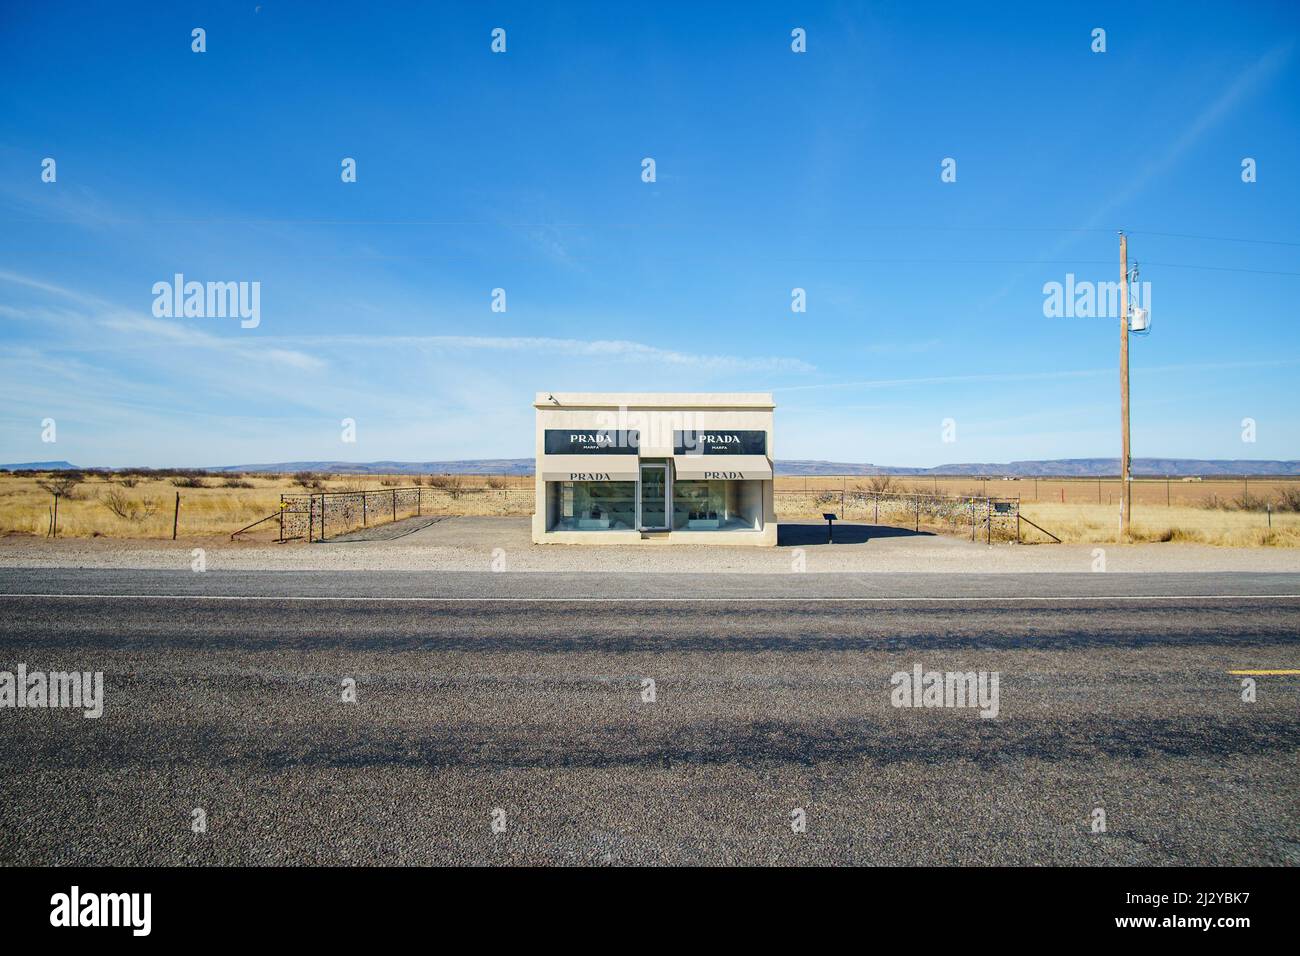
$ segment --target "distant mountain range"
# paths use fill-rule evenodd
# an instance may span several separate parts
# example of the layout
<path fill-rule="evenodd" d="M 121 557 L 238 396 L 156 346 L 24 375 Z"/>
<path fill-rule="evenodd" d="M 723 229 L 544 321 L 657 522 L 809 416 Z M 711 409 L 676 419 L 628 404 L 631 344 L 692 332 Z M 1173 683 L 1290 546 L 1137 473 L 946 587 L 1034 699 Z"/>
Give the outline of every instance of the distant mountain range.
<path fill-rule="evenodd" d="M 47 461 L 0 465 L 0 468 L 12 470 L 52 471 L 74 469 L 79 467 L 61 459 L 60 461 Z"/>
<path fill-rule="evenodd" d="M 532 475 L 534 468 L 534 459 L 486 459 L 414 462 L 381 461 L 358 463 L 339 461 L 304 461 L 263 464 L 214 466 L 203 470 L 215 472 L 256 473 L 290 473 L 300 471 L 325 472 L 339 474 L 463 474 Z"/>
<path fill-rule="evenodd" d="M 915 468 L 805 460 L 780 460 L 775 464 L 778 475 L 893 475 L 1031 477 L 1096 477 L 1117 476 L 1120 471 L 1119 458 L 1100 458 L 1013 461 L 1008 463 L 956 463 L 927 468 Z M 1170 458 L 1134 458 L 1132 462 L 1133 474 L 1139 476 L 1181 476 L 1300 475 L 1300 460 L 1213 460 Z"/>
<path fill-rule="evenodd" d="M 307 471 L 337 474 L 370 474 L 387 475 L 410 474 L 461 474 L 532 475 L 535 461 L 530 459 L 490 459 L 412 462 L 385 461 L 363 462 L 331 461 L 293 461 L 273 463 L 193 467 L 192 470 L 214 473 L 288 473 Z M 50 461 L 7 464 L 0 464 L 0 468 L 12 471 L 99 470 L 96 466 L 82 466 L 63 461 Z M 169 470 L 190 470 L 192 466 L 167 466 Z M 130 469 L 116 468 L 105 470 L 120 471 Z"/>
<path fill-rule="evenodd" d="M 807 460 L 777 460 L 776 473 L 781 476 L 862 475 L 1034 477 L 1101 477 L 1119 474 L 1118 458 L 1071 459 L 1014 461 L 1007 463 L 952 463 L 930 468 L 903 467 Z M 532 475 L 535 460 L 527 458 L 412 462 L 382 461 L 360 463 L 339 461 L 296 461 L 275 463 L 213 466 L 200 470 L 222 473 L 287 473 L 307 471 L 341 474 L 463 474 Z M 1172 458 L 1135 458 L 1132 465 L 1135 476 L 1207 477 L 1248 475 L 1257 476 L 1300 475 L 1300 460 L 1211 460 Z M 90 468 L 61 461 L 2 464 L 2 469 L 44 471 Z"/>

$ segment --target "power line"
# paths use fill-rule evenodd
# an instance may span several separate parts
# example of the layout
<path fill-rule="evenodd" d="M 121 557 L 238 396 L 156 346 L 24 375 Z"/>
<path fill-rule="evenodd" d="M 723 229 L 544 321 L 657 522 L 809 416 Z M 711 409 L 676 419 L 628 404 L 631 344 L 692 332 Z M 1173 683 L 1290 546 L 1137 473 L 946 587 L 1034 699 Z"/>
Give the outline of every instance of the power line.
<path fill-rule="evenodd" d="M 1128 234 L 1199 240 L 1256 244 L 1275 245 L 1294 247 L 1300 247 L 1300 242 L 1278 240 L 1256 239 L 1233 237 L 1212 236 L 1139 230 L 1128 230 Z"/>
<path fill-rule="evenodd" d="M 549 222 L 506 222 L 486 220 L 409 219 L 253 218 L 0 218 L 0 222 L 41 225 L 136 225 L 143 226 L 174 225 L 191 226 L 196 225 L 385 226 L 540 228 L 628 229 L 700 229 L 700 224 L 687 222 L 607 222 L 603 223 L 555 221 Z M 944 224 L 909 224 L 898 225 L 853 225 L 855 232 L 938 231 L 968 232 L 1081 233 L 1114 234 L 1114 229 L 1082 227 L 959 226 Z M 1207 241 L 1270 245 L 1300 248 L 1300 241 L 1261 239 L 1130 229 L 1127 234 Z M 789 231 L 789 224 L 780 224 L 783 230 Z"/>
<path fill-rule="evenodd" d="M 1153 262 L 1149 260 L 1143 260 L 1145 265 L 1181 269 L 1189 269 L 1203 271 L 1214 271 L 1294 277 L 1300 277 L 1300 272 L 1294 272 L 1275 270 L 1263 270 L 1216 266 L 1186 264 Z"/>
<path fill-rule="evenodd" d="M 853 265 L 864 264 L 961 266 L 969 265 L 1074 266 L 1100 266 L 1111 265 L 1106 260 L 1068 259 L 1003 259 L 939 258 L 777 256 L 741 256 L 745 261 L 766 263 L 837 264 Z M 271 257 L 301 260 L 400 261 L 482 261 L 486 256 L 469 253 L 445 254 L 435 253 L 282 253 L 272 253 Z M 1300 277 L 1300 271 L 1268 270 L 1144 260 L 1145 265 L 1167 268 L 1289 277 Z M 697 264 L 709 257 L 695 255 L 682 257 L 655 256 L 636 252 L 635 257 L 638 262 L 650 261 L 668 264 Z M 57 256 L 61 258 L 96 257 L 104 254 L 98 250 L 60 250 L 44 248 L 26 250 L 33 253 Z M 507 255 L 490 257 L 495 263 L 535 261 L 538 255 Z M 567 260 L 592 263 L 606 261 L 608 257 L 569 255 Z"/>

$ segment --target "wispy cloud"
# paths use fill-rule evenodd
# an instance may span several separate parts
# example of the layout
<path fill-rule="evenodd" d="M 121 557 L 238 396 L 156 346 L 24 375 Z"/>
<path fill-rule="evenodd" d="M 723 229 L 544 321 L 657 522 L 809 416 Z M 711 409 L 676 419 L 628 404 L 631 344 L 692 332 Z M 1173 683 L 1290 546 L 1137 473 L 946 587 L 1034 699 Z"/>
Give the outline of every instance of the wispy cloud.
<path fill-rule="evenodd" d="M 1112 210 L 1128 202 L 1142 191 L 1155 178 L 1169 169 L 1215 125 L 1227 116 L 1264 82 L 1279 71 L 1290 58 L 1293 43 L 1287 43 L 1273 49 L 1237 75 L 1231 84 L 1201 111 L 1182 133 L 1145 165 L 1124 187 L 1095 209 L 1081 228 L 1086 229 L 1097 227 Z M 1073 241 L 1073 236 L 1061 242 Z"/>
<path fill-rule="evenodd" d="M 269 341 L 306 346 L 325 347 L 342 346 L 356 348 L 418 348 L 433 351 L 498 351 L 585 357 L 597 357 L 634 362 L 649 361 L 684 368 L 716 372 L 780 371 L 791 372 L 813 372 L 816 367 L 800 359 L 785 357 L 753 357 L 730 355 L 685 353 L 627 340 L 586 340 L 566 338 L 509 336 L 504 337 L 444 335 L 422 336 L 389 336 L 335 335 L 323 336 L 269 337 Z"/>
<path fill-rule="evenodd" d="M 1135 199 L 1152 181 L 1175 165 L 1200 139 L 1266 81 L 1281 70 L 1290 58 L 1295 43 L 1289 42 L 1276 47 L 1240 72 L 1221 94 L 1205 106 L 1177 137 L 1162 149 L 1154 152 L 1155 156 L 1118 190 L 1096 206 L 1082 224 L 1074 231 L 1059 238 L 1039 254 L 1039 261 L 1052 260 L 1077 241 L 1082 234 L 1094 231 L 1104 225 L 1112 212 Z M 995 294 L 980 305 L 980 312 L 1000 301 L 1016 287 L 1027 273 L 1022 268 Z"/>
<path fill-rule="evenodd" d="M 238 339 L 216 336 L 193 327 L 177 323 L 127 314 L 118 314 L 100 321 L 103 328 L 134 336 L 145 336 L 167 340 L 173 346 L 225 353 L 253 362 L 278 364 L 304 370 L 324 368 L 327 364 L 324 360 L 301 351 L 279 348 L 268 348 L 256 339 Z"/>
<path fill-rule="evenodd" d="M 7 282 L 37 291 L 65 298 L 89 306 L 101 307 L 107 304 L 102 299 L 84 294 L 61 286 L 28 276 L 0 269 L 0 282 Z"/>

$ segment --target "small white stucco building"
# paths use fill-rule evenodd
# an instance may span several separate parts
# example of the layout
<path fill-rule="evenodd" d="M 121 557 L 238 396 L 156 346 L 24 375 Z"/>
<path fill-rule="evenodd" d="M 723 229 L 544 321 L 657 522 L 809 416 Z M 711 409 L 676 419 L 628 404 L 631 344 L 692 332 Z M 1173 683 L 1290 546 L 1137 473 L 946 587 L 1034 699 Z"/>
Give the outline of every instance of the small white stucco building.
<path fill-rule="evenodd" d="M 777 539 L 772 466 L 774 403 L 769 393 L 538 393 L 536 397 L 536 497 L 531 539 L 536 543 L 595 544 L 679 543 L 775 546 Z"/>

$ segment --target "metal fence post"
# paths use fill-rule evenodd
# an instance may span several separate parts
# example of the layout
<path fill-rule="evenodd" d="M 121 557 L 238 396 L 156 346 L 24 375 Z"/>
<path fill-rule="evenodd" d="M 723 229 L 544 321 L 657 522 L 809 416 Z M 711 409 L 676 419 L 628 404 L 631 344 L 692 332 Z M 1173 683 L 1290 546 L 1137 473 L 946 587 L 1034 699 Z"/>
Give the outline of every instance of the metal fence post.
<path fill-rule="evenodd" d="M 986 498 L 986 511 L 987 533 L 987 542 L 991 547 L 991 520 L 992 516 L 991 505 L 991 499 Z"/>
<path fill-rule="evenodd" d="M 396 507 L 396 489 L 394 489 L 392 493 L 392 520 L 395 521 L 397 520 Z"/>

